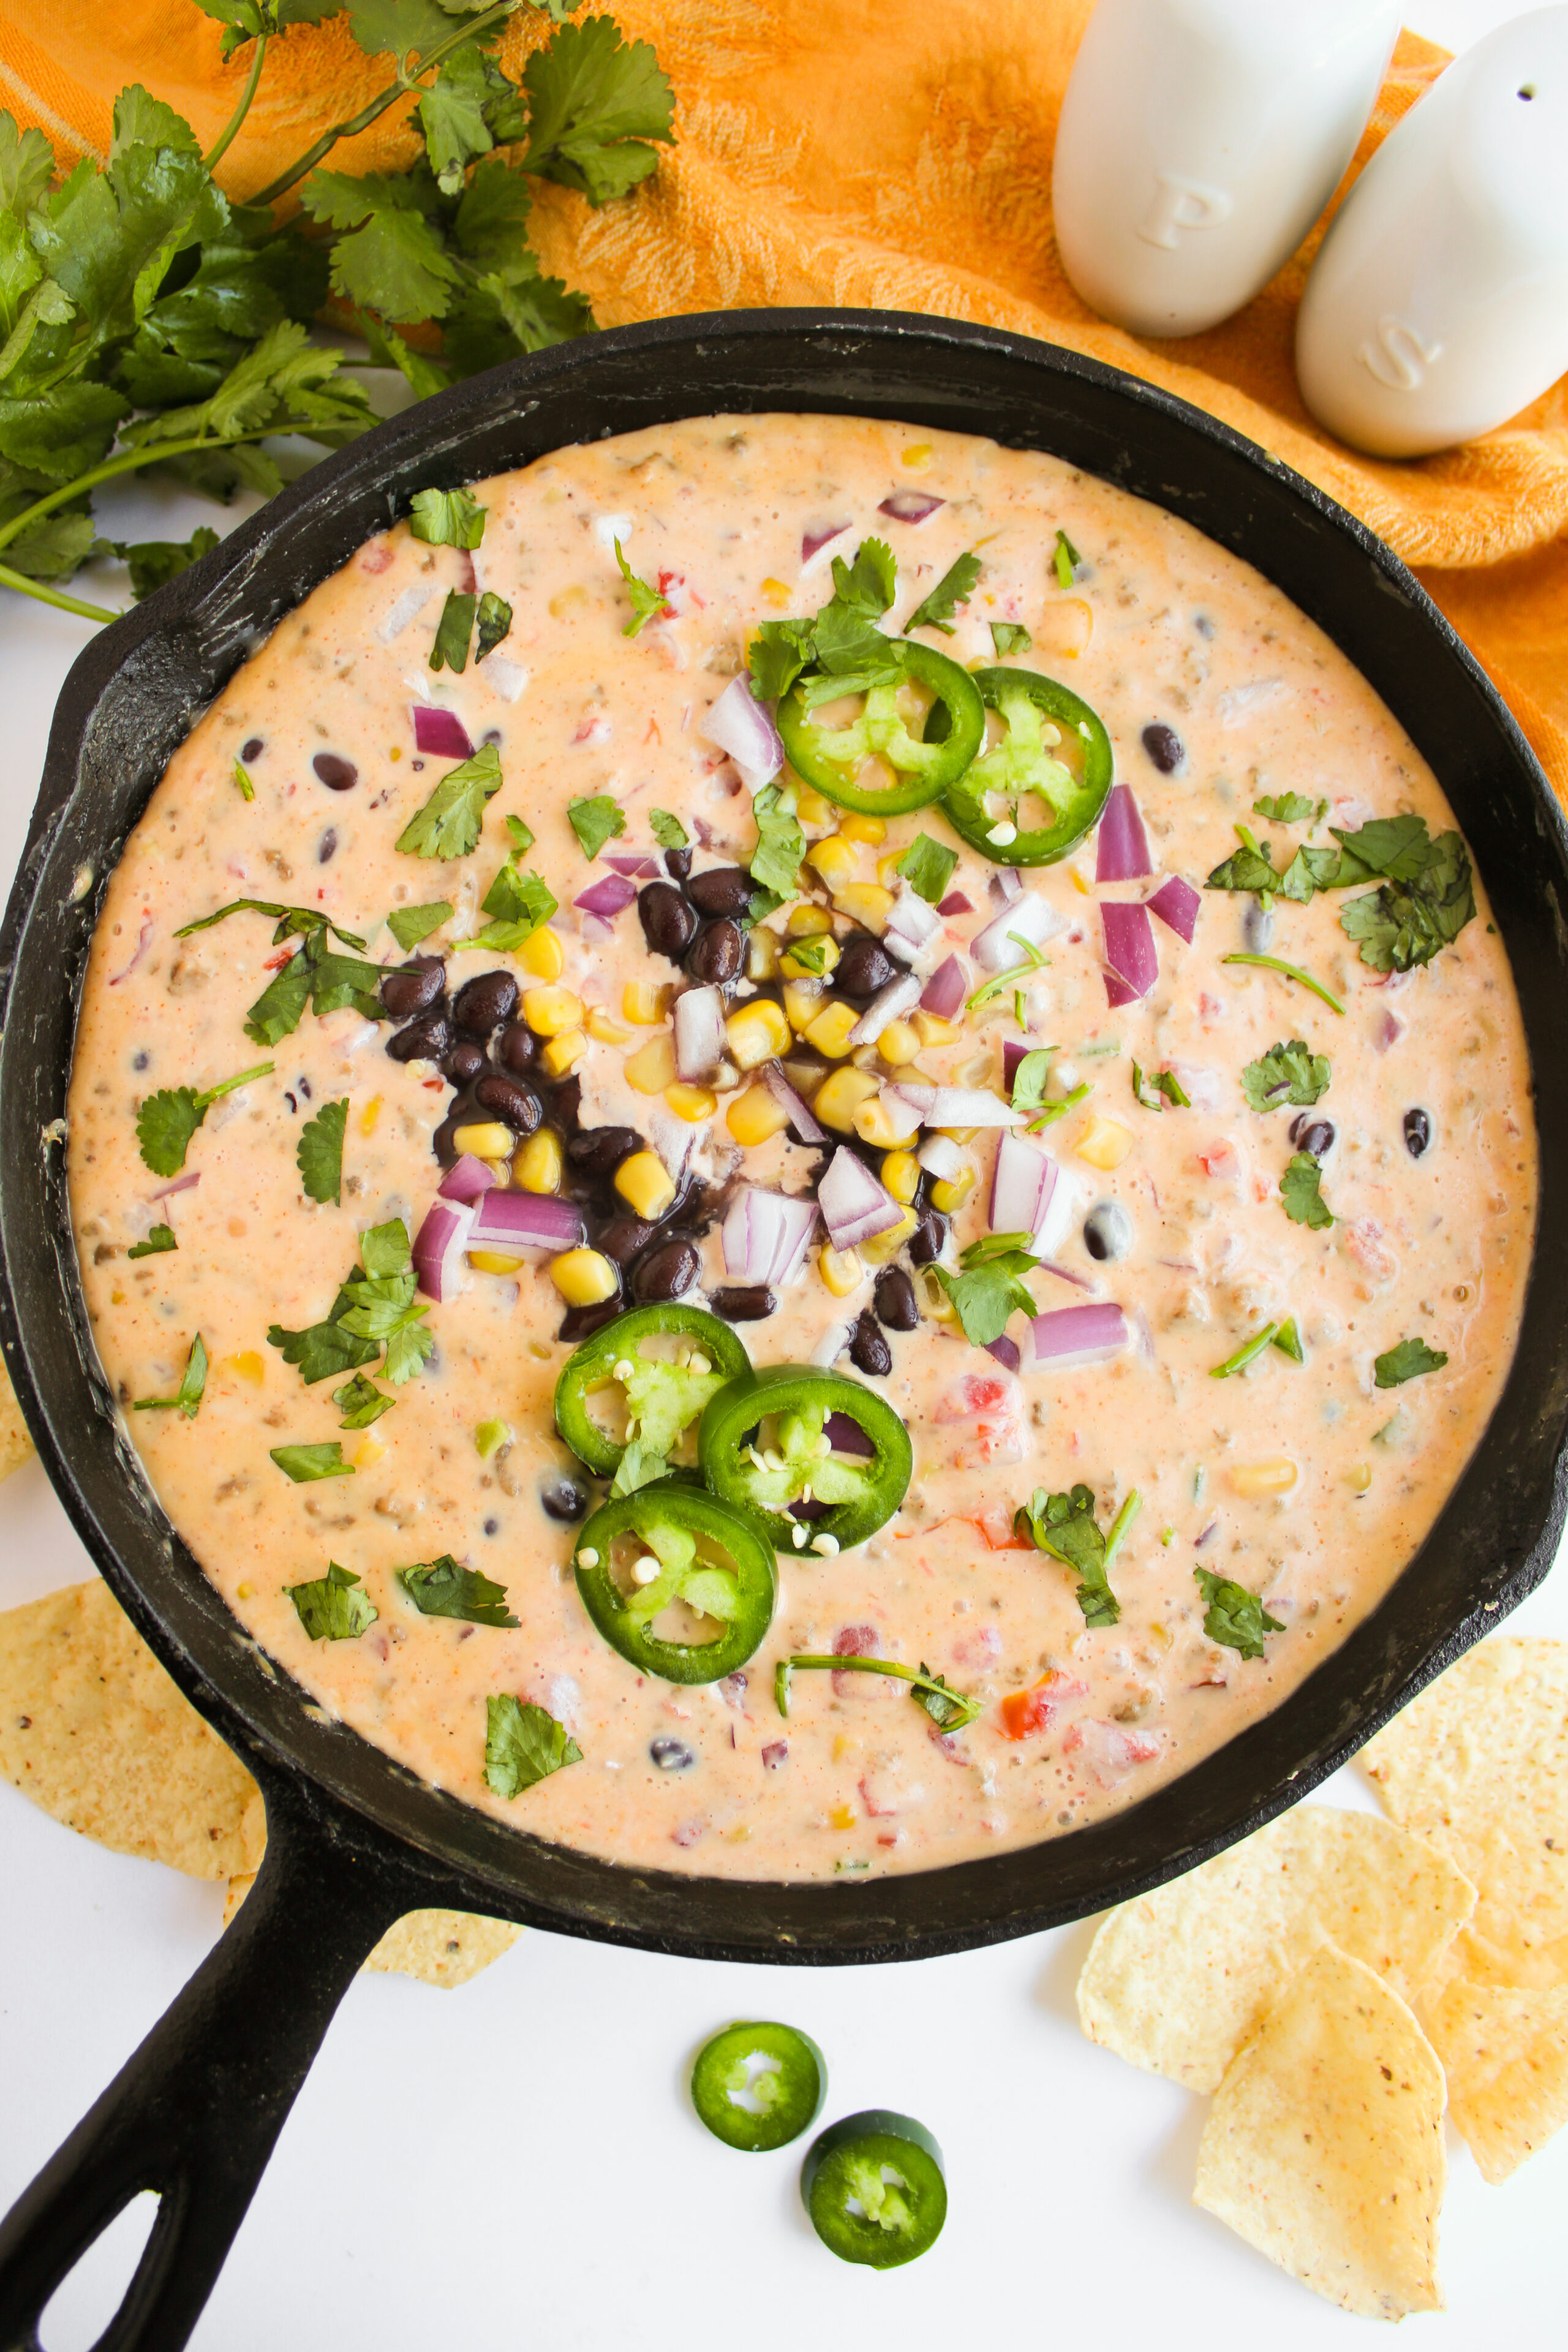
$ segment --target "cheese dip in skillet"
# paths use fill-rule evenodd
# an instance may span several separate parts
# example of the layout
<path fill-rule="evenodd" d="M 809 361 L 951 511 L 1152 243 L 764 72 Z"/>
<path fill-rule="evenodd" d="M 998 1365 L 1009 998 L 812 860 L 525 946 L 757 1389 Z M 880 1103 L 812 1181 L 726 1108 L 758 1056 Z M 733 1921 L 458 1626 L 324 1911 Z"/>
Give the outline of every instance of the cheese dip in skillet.
<path fill-rule="evenodd" d="M 850 417 L 700 418 L 567 451 L 463 493 L 429 492 L 275 628 L 174 756 L 107 887 L 84 989 L 68 1116 L 71 1213 L 95 1342 L 152 1486 L 239 1622 L 319 1703 L 423 1777 L 506 1821 L 624 1863 L 759 1879 L 924 1868 L 1056 1835 L 1145 1795 L 1277 1705 L 1380 1599 L 1430 1529 L 1500 1394 L 1523 1306 L 1537 1186 L 1530 1070 L 1506 955 L 1435 776 L 1363 679 L 1282 594 L 1184 523 L 1048 457 Z"/>

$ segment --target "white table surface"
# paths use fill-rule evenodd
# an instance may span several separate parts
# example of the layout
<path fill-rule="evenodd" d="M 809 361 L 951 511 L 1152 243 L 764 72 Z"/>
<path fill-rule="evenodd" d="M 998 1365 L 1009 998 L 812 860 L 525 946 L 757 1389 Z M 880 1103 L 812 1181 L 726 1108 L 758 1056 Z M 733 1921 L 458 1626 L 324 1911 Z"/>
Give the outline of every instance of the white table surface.
<path fill-rule="evenodd" d="M 778 1969 L 669 1960 L 534 1933 L 468 1987 L 444 1993 L 397 1977 L 360 1978 L 342 2004 L 194 2341 L 206 2352 L 431 2352 L 501 2337 L 559 2352 L 632 2344 L 641 2352 L 794 2352 L 805 2336 L 865 2352 L 906 2352 L 910 2343 L 1148 2343 L 1176 2352 L 1267 2339 L 1275 2352 L 1320 2352 L 1360 2326 L 1280 2274 L 1188 2200 L 1207 2102 L 1131 2068 L 1082 2039 L 1072 1996 L 1090 1923 L 984 1953 L 880 1969 Z M 148 2031 L 218 1935 L 223 1892 L 75 1837 L 0 1783 L 5 1928 L 0 1940 L 0 2210 L 8 2205 Z M 952 2203 L 939 2247 L 907 2271 L 879 2275 L 836 2263 L 814 2240 L 795 2194 L 799 2151 L 745 2158 L 711 2141 L 683 2104 L 683 2073 L 706 2033 L 738 2015 L 778 2015 L 811 2032 L 828 2056 L 830 2117 L 875 2103 L 918 2114 L 944 2145 Z M 1503 2189 L 1488 2189 L 1452 2135 L 1442 2264 L 1450 2309 L 1426 2327 L 1454 2352 L 1557 2336 L 1568 2132 Z M 9 884 L 41 767 L 53 699 L 91 625 L 8 596 L 0 606 L 0 875 Z M 35 1460 L 0 1489 L 0 1608 L 91 1575 L 89 1564 Z M 85 2352 L 114 2306 L 142 2236 L 134 2211 L 81 2267 L 51 2306 L 46 2352 Z M 183 535 L 214 509 L 142 488 L 113 508 L 113 536 Z M 1424 0 L 1421 27 L 1457 47 L 1513 12 L 1500 0 Z M 1568 1577 L 1555 1576 L 1510 1622 L 1515 1629 L 1568 1635 Z M 1347 1769 L 1321 1796 L 1375 1811 L 1365 1783 Z"/>

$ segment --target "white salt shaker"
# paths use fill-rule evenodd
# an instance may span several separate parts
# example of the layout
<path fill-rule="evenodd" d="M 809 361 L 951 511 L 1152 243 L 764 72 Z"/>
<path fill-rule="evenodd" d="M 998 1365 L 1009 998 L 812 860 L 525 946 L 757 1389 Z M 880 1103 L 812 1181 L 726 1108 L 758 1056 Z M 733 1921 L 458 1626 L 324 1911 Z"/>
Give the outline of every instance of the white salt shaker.
<path fill-rule="evenodd" d="M 1137 333 L 1159 337 L 1198 333 L 1248 302 L 1293 251 L 1332 194 L 1370 115 L 1398 32 L 1399 0 L 1101 0 L 1084 34 L 1063 103 L 1054 159 L 1053 198 L 1058 245 L 1071 283 L 1094 310 Z"/>
<path fill-rule="evenodd" d="M 1296 357 L 1301 393 L 1313 415 L 1340 438 L 1376 457 L 1405 457 L 1448 446 L 1502 424 L 1568 371 L 1568 5 L 1541 8 L 1507 23 L 1450 65 L 1383 144 L 1341 209 L 1316 259 L 1299 314 Z"/>

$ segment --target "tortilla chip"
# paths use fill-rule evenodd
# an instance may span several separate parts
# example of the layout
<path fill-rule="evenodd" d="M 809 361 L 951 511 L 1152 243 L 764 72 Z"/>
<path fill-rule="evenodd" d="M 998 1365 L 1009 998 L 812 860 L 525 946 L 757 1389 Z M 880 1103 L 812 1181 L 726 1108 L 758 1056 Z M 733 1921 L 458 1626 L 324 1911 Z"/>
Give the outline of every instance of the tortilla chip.
<path fill-rule="evenodd" d="M 216 1879 L 257 1867 L 266 1836 L 262 1800 L 254 1780 L 186 1700 L 140 1638 L 105 1583 L 75 1585 L 0 1615 L 0 1770 L 53 1818 L 115 1850 L 163 1862 L 197 1877 Z"/>
<path fill-rule="evenodd" d="M 1085 2032 L 1135 2063 L 1205 2092 L 1216 2089 L 1238 2050 L 1277 1997 L 1281 1985 L 1315 1948 L 1327 1942 L 1384 1976 L 1399 1996 L 1412 2002 L 1474 1905 L 1474 1891 L 1454 1865 L 1427 1844 L 1373 1815 L 1304 1804 L 1184 1877 L 1111 1912 L 1099 1928 L 1079 1983 L 1079 2006 Z"/>
<path fill-rule="evenodd" d="M 1429 1999 L 1450 1974 L 1476 1982 L 1543 1989 L 1568 1985 L 1568 1642 L 1497 1635 L 1468 1653 L 1369 1744 L 1362 1758 L 1393 1818 L 1450 1856 L 1479 1889 L 1475 1917 L 1437 1972 Z"/>
<path fill-rule="evenodd" d="M 389 1929 L 363 1965 L 365 1970 L 403 1973 L 445 1990 L 467 1982 L 510 1948 L 522 1932 L 521 1926 L 483 1916 L 432 1908 L 408 1914 Z M 254 1882 L 253 1874 L 231 1881 L 224 1916 L 225 1927 L 229 1925 Z"/>
<path fill-rule="evenodd" d="M 0 1364 L 0 1481 L 9 1476 L 34 1453 L 35 1449 L 18 1404 L 8 1375 Z"/>
<path fill-rule="evenodd" d="M 1232 2065 L 1218 2091 L 1200 2147 L 1195 2200 L 1272 2261 L 1331 2302 L 1363 2316 L 1399 2319 L 1408 2312 L 1443 2307 L 1436 2273 L 1438 2215 L 1446 2176 L 1443 2070 L 1408 2006 L 1363 1963 L 1326 1946 L 1306 1961 Z"/>
<path fill-rule="evenodd" d="M 1431 2038 L 1447 2074 L 1451 2115 L 1487 2181 L 1499 2185 L 1568 2121 L 1568 1987 L 1519 1990 L 1453 1979 L 1426 2013 Z"/>

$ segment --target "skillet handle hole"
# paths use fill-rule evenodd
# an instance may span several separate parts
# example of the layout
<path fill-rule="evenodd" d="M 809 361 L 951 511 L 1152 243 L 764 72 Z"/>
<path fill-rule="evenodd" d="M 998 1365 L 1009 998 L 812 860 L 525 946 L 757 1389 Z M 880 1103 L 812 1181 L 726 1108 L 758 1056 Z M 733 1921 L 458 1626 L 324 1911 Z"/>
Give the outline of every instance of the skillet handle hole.
<path fill-rule="evenodd" d="M 43 2352 L 93 2352 L 120 2311 L 150 2241 L 163 2202 L 157 2191 L 144 2190 L 132 2198 L 82 2254 L 49 2298 L 39 2322 L 38 2336 Z"/>

